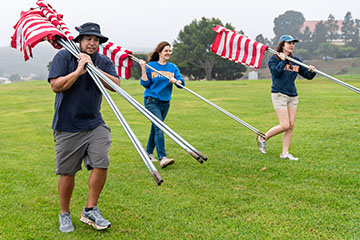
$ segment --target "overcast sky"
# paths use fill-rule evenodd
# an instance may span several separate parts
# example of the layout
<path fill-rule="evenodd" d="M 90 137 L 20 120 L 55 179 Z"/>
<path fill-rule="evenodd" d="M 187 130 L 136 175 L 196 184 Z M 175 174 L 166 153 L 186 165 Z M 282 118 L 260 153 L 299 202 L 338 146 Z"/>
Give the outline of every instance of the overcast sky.
<path fill-rule="evenodd" d="M 153 49 L 158 42 L 165 40 L 172 43 L 182 28 L 193 20 L 203 17 L 210 18 L 218 18 L 224 23 L 231 23 L 237 31 L 243 30 L 250 38 L 254 38 L 261 33 L 266 37 L 270 38 L 274 37 L 273 28 L 273 19 L 289 10 L 302 12 L 306 20 L 326 20 L 331 12 L 337 19 L 342 20 L 349 10 L 354 18 L 360 18 L 360 0 L 323 0 L 319 1 L 311 0 L 290 1 L 268 0 L 180 0 L 176 1 L 168 0 L 93 0 L 47 0 L 56 11 L 63 14 L 65 22 L 72 31 L 73 35 L 78 35 L 73 28 L 85 22 L 92 21 L 100 24 L 103 35 L 107 36 L 113 42 L 130 50 L 145 49 Z M 1 23 L 1 31 L 0 46 L 9 46 L 10 38 L 13 33 L 13 27 L 19 18 L 20 12 L 28 9 L 35 4 L 37 0 L 11 0 L 2 5 L 2 10 L 0 15 Z"/>

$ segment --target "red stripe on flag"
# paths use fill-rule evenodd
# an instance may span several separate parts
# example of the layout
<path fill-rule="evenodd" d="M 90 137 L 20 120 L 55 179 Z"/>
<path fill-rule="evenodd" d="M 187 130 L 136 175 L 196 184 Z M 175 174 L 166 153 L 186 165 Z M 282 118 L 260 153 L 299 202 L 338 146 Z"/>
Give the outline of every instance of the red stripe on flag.
<path fill-rule="evenodd" d="M 257 56 L 257 48 L 258 42 L 255 42 L 253 45 L 252 58 L 249 64 L 249 65 L 254 66 L 255 64 L 255 63 Z"/>
<path fill-rule="evenodd" d="M 241 62 L 245 63 L 247 59 L 248 55 L 250 39 L 246 39 L 245 41 L 244 52 L 244 56 L 241 61 Z"/>
<path fill-rule="evenodd" d="M 236 37 L 236 34 L 233 34 L 230 39 L 229 46 L 230 44 L 229 49 L 229 56 L 227 57 L 231 58 L 232 57 L 233 47 L 234 38 Z"/>
<path fill-rule="evenodd" d="M 238 40 L 236 52 L 236 55 L 234 60 L 237 61 L 238 58 L 239 60 L 240 52 L 241 52 L 240 49 L 241 51 L 240 45 L 243 39 L 243 36 L 240 36 Z"/>
<path fill-rule="evenodd" d="M 217 53 L 221 40 L 222 37 L 221 34 L 217 34 L 214 42 L 211 46 L 211 51 L 215 53 Z"/>

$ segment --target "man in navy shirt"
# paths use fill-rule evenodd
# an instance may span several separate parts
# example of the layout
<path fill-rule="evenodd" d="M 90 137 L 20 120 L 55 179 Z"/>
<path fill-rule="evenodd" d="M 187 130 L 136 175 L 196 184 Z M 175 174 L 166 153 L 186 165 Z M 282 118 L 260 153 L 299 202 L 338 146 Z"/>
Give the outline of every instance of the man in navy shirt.
<path fill-rule="evenodd" d="M 52 89 L 56 93 L 55 104 L 55 111 L 52 126 L 54 137 L 56 153 L 56 174 L 59 175 L 58 190 L 60 198 L 61 212 L 59 216 L 59 231 L 64 232 L 74 232 L 70 211 L 70 200 L 74 188 L 76 172 L 80 170 L 83 161 L 86 168 L 91 171 L 89 179 L 89 192 L 87 201 L 80 218 L 81 222 L 91 225 L 98 230 L 106 229 L 111 226 L 110 222 L 103 218 L 97 206 L 98 199 L 105 183 L 109 164 L 109 151 L 111 143 L 110 129 L 105 123 L 100 112 L 102 94 L 85 68 L 85 64 L 93 64 L 115 83 L 120 86 L 120 81 L 115 70 L 113 62 L 107 57 L 97 52 L 100 44 L 105 42 L 109 39 L 101 34 L 99 25 L 95 23 L 85 23 L 80 28 L 80 34 L 73 40 L 79 43 L 80 53 L 77 58 L 64 49 L 56 54 L 51 64 L 48 80 Z M 112 91 L 115 91 L 103 81 L 105 87 Z"/>

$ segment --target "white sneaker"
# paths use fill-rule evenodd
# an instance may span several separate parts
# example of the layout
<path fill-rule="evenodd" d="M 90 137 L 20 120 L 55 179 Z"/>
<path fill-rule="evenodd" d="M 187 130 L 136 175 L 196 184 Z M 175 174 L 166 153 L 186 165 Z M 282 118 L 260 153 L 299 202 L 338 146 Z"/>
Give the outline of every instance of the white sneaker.
<path fill-rule="evenodd" d="M 256 139 L 257 139 L 257 144 L 259 149 L 262 154 L 266 154 L 267 144 L 266 140 L 264 139 L 259 135 L 258 135 Z"/>
<path fill-rule="evenodd" d="M 293 155 L 287 152 L 285 155 L 280 154 L 280 158 L 284 159 L 295 160 L 295 161 L 299 159 L 298 158 L 293 156 Z"/>
<path fill-rule="evenodd" d="M 165 167 L 174 163 L 174 159 L 171 159 L 170 157 L 170 159 L 165 156 L 161 158 L 160 162 L 160 166 L 161 168 L 165 168 Z"/>
<path fill-rule="evenodd" d="M 154 162 L 156 162 L 159 161 L 155 158 L 153 154 L 148 154 L 151 161 Z"/>

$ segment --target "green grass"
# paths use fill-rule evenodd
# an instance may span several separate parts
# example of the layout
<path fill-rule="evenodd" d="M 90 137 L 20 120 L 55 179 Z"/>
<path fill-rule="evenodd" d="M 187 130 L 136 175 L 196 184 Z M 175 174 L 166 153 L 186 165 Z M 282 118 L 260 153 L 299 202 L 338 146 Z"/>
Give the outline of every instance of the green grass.
<path fill-rule="evenodd" d="M 179 134 L 208 157 L 208 161 L 201 165 L 170 139 L 166 138 L 167 156 L 176 158 L 176 163 L 163 170 L 155 163 L 164 182 L 159 188 L 153 179 L 114 115 L 104 99 L 102 112 L 105 120 L 112 130 L 113 144 L 110 153 L 111 163 L 107 182 L 98 204 L 106 218 L 112 222 L 112 228 L 103 232 L 98 232 L 80 222 L 78 217 L 86 201 L 88 172 L 84 170 L 77 173 L 76 184 L 71 204 L 75 233 L 63 234 L 58 231 L 59 202 L 57 192 L 57 176 L 55 176 L 54 145 L 51 128 L 54 96 L 47 81 L 33 81 L 0 86 L 0 239 L 360 239 L 360 167 L 360 122 L 359 118 L 360 96 L 329 80 L 316 78 L 312 81 L 296 80 L 300 99 L 291 152 L 301 159 L 297 162 L 280 160 L 279 155 L 281 148 L 281 136 L 274 137 L 268 143 L 268 154 L 262 156 L 257 148 L 254 133 L 197 98 L 183 90 L 174 89 L 172 102 L 166 123 Z M 278 123 L 270 98 L 271 81 L 267 80 L 245 81 L 227 81 L 187 82 L 189 88 L 264 132 Z M 118 95 L 111 93 L 114 100 L 141 142 L 146 145 L 150 125 L 149 121 Z M 122 88 L 143 104 L 143 88 L 135 81 L 122 81 Z M 360 76 L 341 76 L 341 80 L 360 88 Z M 267 170 L 261 171 L 264 166 Z"/>

